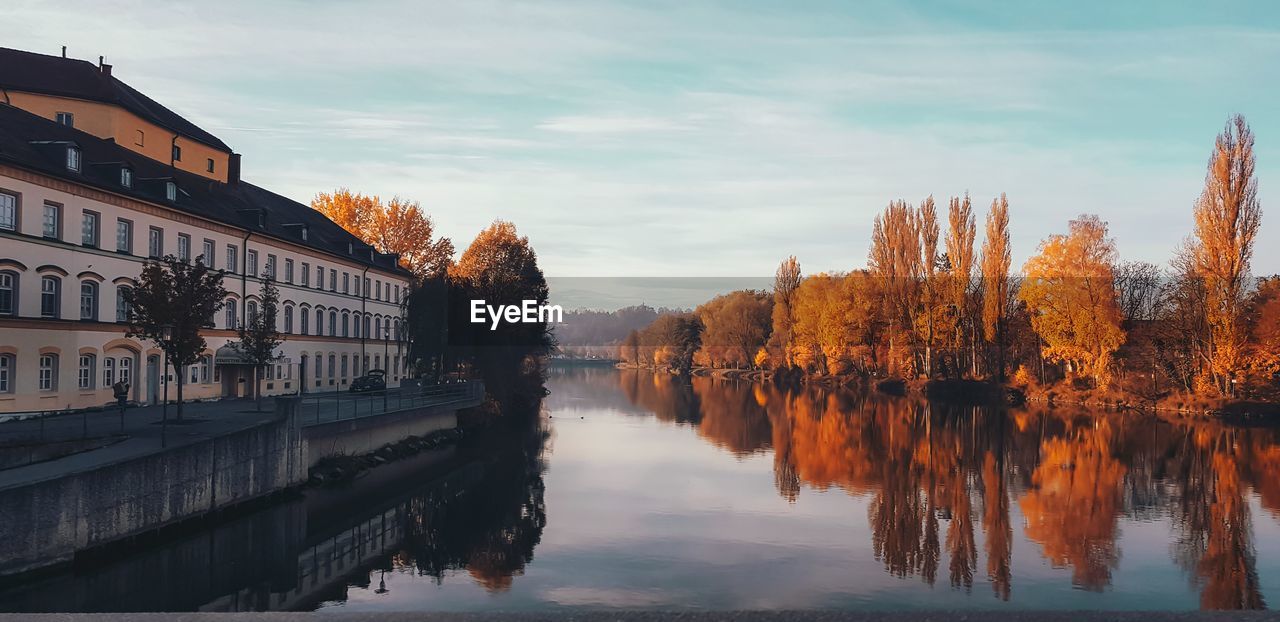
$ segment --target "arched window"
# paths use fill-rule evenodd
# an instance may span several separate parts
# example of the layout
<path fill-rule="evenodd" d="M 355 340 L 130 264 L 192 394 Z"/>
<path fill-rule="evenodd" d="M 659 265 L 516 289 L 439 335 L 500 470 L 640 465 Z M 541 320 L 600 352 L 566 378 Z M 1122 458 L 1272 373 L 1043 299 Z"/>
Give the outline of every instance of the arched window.
<path fill-rule="evenodd" d="M 98 286 L 96 282 L 87 280 L 81 282 L 80 287 L 80 320 L 96 321 L 97 317 L 98 301 Z"/>
<path fill-rule="evenodd" d="M 127 297 L 131 290 L 130 286 L 124 285 L 119 285 L 116 290 L 117 294 L 116 301 L 116 321 L 120 323 L 127 323 L 129 319 L 131 309 Z"/>
<path fill-rule="evenodd" d="M 108 388 L 115 384 L 115 377 L 116 359 L 112 357 L 104 357 L 103 362 L 103 386 Z"/>
<path fill-rule="evenodd" d="M 341 337 L 349 337 L 349 330 L 350 316 L 349 312 L 343 311 L 341 318 Z"/>
<path fill-rule="evenodd" d="M 361 314 L 357 311 L 354 316 L 354 320 L 352 325 L 353 331 L 352 336 L 356 338 L 361 338 Z"/>
<path fill-rule="evenodd" d="M 374 367 L 371 369 L 382 369 L 381 362 L 381 355 L 375 355 L 374 360 Z"/>
<path fill-rule="evenodd" d="M 309 310 L 305 307 L 300 310 L 299 316 L 300 324 L 300 334 L 307 335 L 309 331 Z"/>
<path fill-rule="evenodd" d="M 383 335 L 382 328 L 382 317 L 375 317 L 374 322 L 374 328 L 373 339 L 382 339 Z"/>
<path fill-rule="evenodd" d="M 400 320 L 395 318 L 394 323 L 394 333 L 393 338 L 396 342 L 400 340 Z"/>
<path fill-rule="evenodd" d="M 322 307 L 317 307 L 315 311 L 315 335 L 324 335 L 324 311 Z"/>
<path fill-rule="evenodd" d="M 370 332 L 371 322 L 371 315 L 369 313 L 364 314 L 363 323 L 364 334 L 368 337 L 372 336 Z"/>
<path fill-rule="evenodd" d="M 19 275 L 13 271 L 0 271 L 0 315 L 17 315 L 18 309 Z"/>
<path fill-rule="evenodd" d="M 331 353 L 328 357 L 328 376 L 331 381 L 334 379 L 336 370 L 336 355 Z"/>
<path fill-rule="evenodd" d="M 293 325 L 294 307 L 291 305 L 285 305 L 284 309 L 283 332 L 290 335 L 293 331 Z"/>
<path fill-rule="evenodd" d="M 132 385 L 132 357 L 127 355 L 119 359 L 119 380 L 124 382 L 127 384 Z"/>
<path fill-rule="evenodd" d="M 60 278 L 53 276 L 43 276 L 41 280 L 41 316 L 45 318 L 53 318 L 55 319 L 60 317 Z"/>
<path fill-rule="evenodd" d="M 329 310 L 329 325 L 328 336 L 337 336 L 337 313 L 333 310 Z"/>
<path fill-rule="evenodd" d="M 246 317 L 245 319 L 248 325 L 252 325 L 256 322 L 258 314 L 258 306 L 255 301 L 249 300 L 246 305 Z"/>
<path fill-rule="evenodd" d="M 322 378 L 322 373 L 323 361 L 321 353 L 317 352 L 314 358 L 315 362 L 315 366 L 314 377 L 318 381 Z M 317 381 L 317 385 L 320 383 Z"/>
<path fill-rule="evenodd" d="M 0 393 L 14 393 L 14 376 L 16 368 L 16 362 L 15 357 L 11 354 L 0 354 Z"/>
<path fill-rule="evenodd" d="M 229 330 L 234 330 L 238 327 L 237 318 L 236 301 L 233 299 L 227 299 L 225 306 L 225 327 Z"/>
<path fill-rule="evenodd" d="M 341 377 L 345 383 L 348 376 L 348 355 L 344 353 L 341 357 Z"/>
<path fill-rule="evenodd" d="M 96 376 L 95 361 L 96 357 L 92 354 L 83 354 L 79 356 L 77 375 L 77 385 L 80 390 L 90 390 L 94 388 L 94 381 Z"/>

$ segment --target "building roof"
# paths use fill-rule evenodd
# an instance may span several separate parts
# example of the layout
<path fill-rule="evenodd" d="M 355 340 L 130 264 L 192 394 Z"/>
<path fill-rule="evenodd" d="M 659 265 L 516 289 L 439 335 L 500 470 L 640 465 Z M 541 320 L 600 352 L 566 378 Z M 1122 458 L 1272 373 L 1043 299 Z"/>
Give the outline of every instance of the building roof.
<path fill-rule="evenodd" d="M 88 61 L 48 55 L 0 47 L 0 89 L 28 92 L 93 101 L 119 106 L 143 119 L 214 148 L 231 153 L 231 148 L 213 135 L 143 94 Z"/>
<path fill-rule="evenodd" d="M 310 207 L 244 181 L 228 184 L 183 171 L 140 155 L 115 143 L 14 107 L 0 104 L 0 161 L 57 178 L 160 205 L 247 231 L 311 248 L 344 260 L 409 276 L 409 272 L 399 265 L 397 255 L 371 252 L 372 247 Z M 67 169 L 66 148 L 71 145 L 79 147 L 82 157 L 81 172 Z M 126 166 L 134 171 L 132 188 L 122 187 L 120 169 Z M 176 201 L 166 200 L 166 184 L 171 180 L 178 188 Z M 305 241 L 302 232 L 304 226 L 307 232 Z"/>

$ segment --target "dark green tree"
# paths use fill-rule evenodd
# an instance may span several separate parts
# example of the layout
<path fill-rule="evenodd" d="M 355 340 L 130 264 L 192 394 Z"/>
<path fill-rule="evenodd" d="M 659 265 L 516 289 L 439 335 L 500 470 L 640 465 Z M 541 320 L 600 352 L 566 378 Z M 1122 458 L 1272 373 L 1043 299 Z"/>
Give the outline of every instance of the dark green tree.
<path fill-rule="evenodd" d="M 277 361 L 281 356 L 276 352 L 284 340 L 277 327 L 279 304 L 279 293 L 273 279 L 268 276 L 263 276 L 261 285 L 259 307 L 256 313 L 249 313 L 238 329 L 238 341 L 231 344 L 254 366 L 254 392 L 257 410 L 261 410 L 261 398 L 260 383 L 263 369 Z"/>
<path fill-rule="evenodd" d="M 213 315 L 223 306 L 226 294 L 223 284 L 223 273 L 212 269 L 200 262 L 192 264 L 180 261 L 170 254 L 162 259 L 149 261 L 144 265 L 135 287 L 124 290 L 124 296 L 129 308 L 129 324 L 125 335 L 152 341 L 163 351 L 177 378 L 177 419 L 182 420 L 182 401 L 185 367 L 196 362 L 207 345 L 199 331 L 212 326 Z"/>

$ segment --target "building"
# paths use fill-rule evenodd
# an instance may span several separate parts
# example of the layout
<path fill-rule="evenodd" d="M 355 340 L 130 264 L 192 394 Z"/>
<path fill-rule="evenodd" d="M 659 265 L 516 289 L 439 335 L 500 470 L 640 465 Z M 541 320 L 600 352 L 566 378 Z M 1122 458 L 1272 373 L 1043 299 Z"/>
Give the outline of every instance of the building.
<path fill-rule="evenodd" d="M 120 81 L 105 64 L 0 48 L 0 413 L 73 409 L 113 403 L 111 384 L 125 378 L 138 403 L 156 403 L 164 397 L 164 357 L 154 344 L 124 336 L 127 311 L 121 292 L 133 283 L 147 259 L 168 255 L 222 269 L 229 301 L 204 336 L 209 347 L 201 362 L 185 370 L 184 398 L 208 399 L 251 395 L 253 373 L 229 347 L 240 321 L 256 313 L 262 275 L 272 275 L 280 290 L 279 330 L 285 335 L 279 363 L 261 373 L 263 395 L 342 391 L 352 379 L 370 369 L 385 369 L 389 386 L 396 386 L 408 365 L 400 331 L 410 275 L 393 254 L 382 254 L 308 207 L 240 179 L 240 158 L 222 141 Z"/>

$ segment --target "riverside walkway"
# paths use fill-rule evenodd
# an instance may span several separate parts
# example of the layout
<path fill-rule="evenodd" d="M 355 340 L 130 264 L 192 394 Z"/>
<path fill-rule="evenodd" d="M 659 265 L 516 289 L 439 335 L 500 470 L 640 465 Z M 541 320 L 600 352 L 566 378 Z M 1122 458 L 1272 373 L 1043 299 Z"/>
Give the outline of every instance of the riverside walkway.
<path fill-rule="evenodd" d="M 29 416 L 22 418 L 0 416 L 0 454 L 5 457 L 0 469 L 0 490 L 81 472 L 166 449 L 203 441 L 262 424 L 276 418 L 275 398 L 263 398 L 260 411 L 255 400 L 244 399 L 183 403 L 183 421 L 176 420 L 176 404 L 127 408 L 122 416 L 117 408 Z M 469 382 L 421 387 L 396 388 L 381 392 L 360 394 L 340 393 L 308 394 L 299 399 L 298 417 L 304 428 L 332 422 L 379 416 L 385 414 L 468 401 L 472 397 Z"/>

